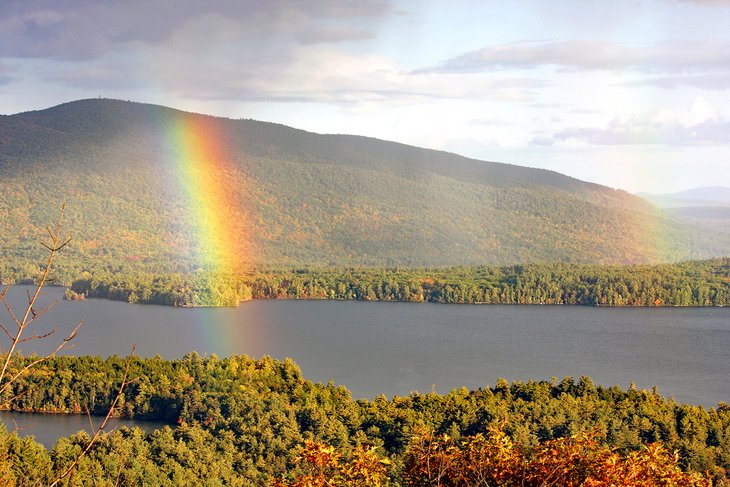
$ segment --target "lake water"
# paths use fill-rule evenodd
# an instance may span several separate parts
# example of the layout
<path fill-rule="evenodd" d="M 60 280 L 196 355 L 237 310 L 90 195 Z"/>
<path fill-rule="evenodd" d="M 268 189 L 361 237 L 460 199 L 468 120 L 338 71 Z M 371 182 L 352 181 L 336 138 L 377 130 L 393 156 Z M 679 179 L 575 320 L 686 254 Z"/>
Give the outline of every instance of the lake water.
<path fill-rule="evenodd" d="M 4 422 L 8 431 L 17 431 L 21 437 L 34 436 L 36 440 L 48 448 L 52 448 L 58 438 L 68 436 L 83 430 L 93 435 L 88 416 L 82 415 L 34 413 L 27 413 L 0 411 L 0 422 Z M 149 421 L 143 421 L 112 418 L 104 431 L 109 432 L 121 427 L 138 427 L 148 432 L 163 427 L 164 423 Z M 100 417 L 92 417 L 93 427 L 97 429 L 104 419 Z"/>
<path fill-rule="evenodd" d="M 657 386 L 660 393 L 686 403 L 714 406 L 730 399 L 730 308 L 606 308 L 569 306 L 458 305 L 328 301 L 250 301 L 237 308 L 186 309 L 98 300 L 63 302 L 61 289 L 49 289 L 44 300 L 58 299 L 56 306 L 35 326 L 38 333 L 54 327 L 59 335 L 71 329 L 80 319 L 84 321 L 73 350 L 65 353 L 77 355 L 127 355 L 135 343 L 138 355 L 178 358 L 193 350 L 203 354 L 291 357 L 300 365 L 306 378 L 323 383 L 330 379 L 351 389 L 354 398 L 434 390 L 442 392 L 462 386 L 475 388 L 493 385 L 499 377 L 520 380 L 589 376 L 597 384 L 627 388 L 632 381 L 642 388 Z M 12 287 L 8 299 L 18 307 L 24 297 L 24 286 Z M 45 343 L 30 342 L 23 345 L 23 353 L 50 348 L 49 338 Z M 0 320 L 7 320 L 1 311 Z"/>

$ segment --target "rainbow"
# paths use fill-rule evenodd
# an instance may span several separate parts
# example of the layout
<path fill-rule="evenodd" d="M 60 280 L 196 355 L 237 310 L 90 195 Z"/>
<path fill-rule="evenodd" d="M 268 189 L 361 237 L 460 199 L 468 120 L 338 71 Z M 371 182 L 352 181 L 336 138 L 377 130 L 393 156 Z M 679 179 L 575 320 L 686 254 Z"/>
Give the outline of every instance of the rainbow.
<path fill-rule="evenodd" d="M 242 214 L 244 191 L 241 174 L 232 163 L 232 152 L 229 148 L 232 139 L 220 122 L 211 117 L 191 114 L 179 114 L 174 116 L 168 125 L 169 129 L 168 135 L 171 149 L 170 157 L 185 198 L 186 213 L 192 216 L 193 246 L 196 263 L 200 269 L 216 272 L 238 272 L 251 262 L 250 233 L 247 229 L 247 216 Z"/>

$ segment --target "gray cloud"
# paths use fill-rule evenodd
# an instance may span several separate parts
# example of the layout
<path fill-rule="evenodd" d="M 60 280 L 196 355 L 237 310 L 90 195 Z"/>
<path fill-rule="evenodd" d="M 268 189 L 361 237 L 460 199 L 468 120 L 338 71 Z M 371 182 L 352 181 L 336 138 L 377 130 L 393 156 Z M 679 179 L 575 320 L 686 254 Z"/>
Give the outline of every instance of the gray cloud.
<path fill-rule="evenodd" d="M 534 137 L 530 140 L 530 144 L 536 146 L 552 146 L 555 142 L 553 138 L 549 136 L 539 135 Z"/>
<path fill-rule="evenodd" d="M 0 85 L 8 84 L 14 81 L 14 77 L 11 73 L 13 72 L 13 68 L 9 65 L 5 64 L 0 64 Z"/>
<path fill-rule="evenodd" d="M 110 91 L 133 89 L 143 85 L 134 72 L 129 69 L 125 69 L 120 65 L 85 65 L 81 66 L 73 66 L 66 69 L 57 69 L 46 74 L 44 80 L 60 83 L 75 88 L 112 90 Z"/>
<path fill-rule="evenodd" d="M 305 31 L 298 34 L 296 38 L 304 44 L 315 44 L 337 42 L 363 40 L 375 38 L 375 33 L 368 30 L 343 27 L 331 26 L 329 27 L 322 27 Z"/>
<path fill-rule="evenodd" d="M 456 80 L 450 75 L 415 75 L 404 72 L 389 60 L 375 56 L 353 55 L 312 47 L 307 47 L 294 50 L 274 61 L 267 59 L 257 63 L 240 62 L 233 64 L 215 63 L 209 67 L 192 68 L 183 60 L 167 62 L 157 68 L 158 72 L 153 75 L 159 85 L 187 97 L 202 99 L 231 99 L 255 101 L 329 103 L 348 104 L 370 102 L 409 103 L 432 99 L 465 99 L 518 100 L 533 98 L 532 90 L 545 85 L 541 80 L 519 79 L 488 79 Z"/>
<path fill-rule="evenodd" d="M 588 41 L 565 41 L 559 42 L 523 41 L 513 43 L 494 45 L 456 57 L 447 60 L 438 66 L 424 69 L 423 72 L 445 72 L 454 73 L 490 71 L 504 69 L 528 69 L 543 66 L 552 66 L 569 70 L 613 70 L 630 69 L 649 72 L 687 72 L 711 70 L 726 71 L 730 69 L 730 43 L 718 41 L 705 41 L 683 42 L 668 41 L 645 45 L 627 45 L 610 42 Z"/>
<path fill-rule="evenodd" d="M 308 42 L 335 42 L 353 39 L 352 35 L 367 36 L 368 29 L 347 23 L 366 22 L 389 14 L 392 10 L 389 2 L 368 0 L 357 1 L 315 0 L 300 2 L 293 0 L 224 0 L 212 2 L 185 0 L 150 2 L 146 0 L 129 0 L 122 2 L 97 2 L 89 0 L 6 0 L 0 3 L 0 57 L 19 58 L 48 58 L 78 60 L 89 60 L 138 43 L 154 45 L 168 41 L 175 33 L 185 30 L 200 17 L 219 16 L 236 24 L 235 39 L 267 38 L 281 42 L 283 36 Z"/>

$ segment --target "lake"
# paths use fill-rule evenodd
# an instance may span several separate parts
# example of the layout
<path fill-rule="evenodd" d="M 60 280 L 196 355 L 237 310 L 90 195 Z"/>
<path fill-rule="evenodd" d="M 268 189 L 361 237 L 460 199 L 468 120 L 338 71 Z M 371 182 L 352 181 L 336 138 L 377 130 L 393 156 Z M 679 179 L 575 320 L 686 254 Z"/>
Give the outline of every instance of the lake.
<path fill-rule="evenodd" d="M 327 301 L 260 300 L 247 302 L 236 308 L 183 309 L 151 305 L 138 305 L 95 299 L 79 302 L 62 301 L 62 289 L 49 288 L 44 301 L 59 300 L 55 307 L 34 326 L 38 333 L 55 327 L 58 335 L 71 329 L 80 320 L 85 320 L 73 349 L 65 353 L 76 355 L 127 355 L 135 343 L 138 355 L 178 358 L 194 350 L 201 354 L 291 357 L 300 365 L 306 378 L 320 382 L 333 381 L 350 389 L 355 398 L 431 391 L 445 392 L 458 387 L 476 388 L 493 385 L 499 377 L 520 380 L 589 376 L 598 384 L 626 388 L 633 382 L 642 389 L 657 386 L 660 393 L 686 403 L 713 406 L 730 399 L 730 308 L 620 308 L 563 306 L 462 305 Z M 27 287 L 13 286 L 8 298 L 18 309 Z M 50 349 L 51 341 L 23 343 L 23 353 Z M 0 320 L 8 320 L 3 309 Z"/>
<path fill-rule="evenodd" d="M 4 422 L 8 431 L 16 430 L 21 437 L 34 436 L 37 441 L 49 449 L 53 447 L 54 443 L 61 437 L 66 437 L 83 430 L 93 435 L 88 416 L 84 415 L 36 413 L 27 413 L 4 411 L 0 411 L 0 422 Z M 138 427 L 147 432 L 163 427 L 165 423 L 150 421 L 143 421 L 112 418 L 104 431 L 109 432 L 121 427 Z M 91 417 L 95 429 L 103 422 L 103 417 Z"/>

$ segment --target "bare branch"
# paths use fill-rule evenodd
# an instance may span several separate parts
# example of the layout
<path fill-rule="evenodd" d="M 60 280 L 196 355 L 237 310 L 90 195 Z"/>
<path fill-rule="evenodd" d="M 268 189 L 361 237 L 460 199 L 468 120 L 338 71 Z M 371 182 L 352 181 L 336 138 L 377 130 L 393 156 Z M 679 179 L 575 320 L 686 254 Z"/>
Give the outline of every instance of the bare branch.
<path fill-rule="evenodd" d="M 86 408 L 86 412 L 89 423 L 90 431 L 95 431 L 95 428 L 92 421 L 90 412 L 87 406 Z"/>
<path fill-rule="evenodd" d="M 63 243 L 56 247 L 55 251 L 59 251 L 62 249 L 70 243 L 72 239 L 72 237 L 68 237 L 68 239 L 63 242 Z"/>
<path fill-rule="evenodd" d="M 18 340 L 18 343 L 21 343 L 34 340 L 42 339 L 50 336 L 54 334 L 55 334 L 55 329 L 40 335 L 38 334 Z"/>
<path fill-rule="evenodd" d="M 25 395 L 30 391 L 27 389 L 22 391 L 21 391 L 16 394 L 10 398 L 4 403 L 3 402 L 2 406 L 6 406 L 24 395 Z"/>
<path fill-rule="evenodd" d="M 74 339 L 83 323 L 81 320 L 68 337 L 64 338 L 52 352 L 33 361 L 23 367 L 13 376 L 0 387 L 0 396 L 2 396 L 17 379 L 27 371 L 38 364 L 43 362 L 58 354 L 61 351 L 71 347 L 68 347 L 69 342 Z M 9 404 L 12 400 L 7 401 L 2 404 L 3 406 Z"/>
<path fill-rule="evenodd" d="M 45 314 L 58 303 L 55 299 L 54 301 L 49 304 L 38 311 L 35 311 L 35 309 L 31 309 L 31 317 L 26 324 L 26 327 L 31 323 Z"/>
<path fill-rule="evenodd" d="M 9 365 L 19 344 L 29 341 L 44 339 L 54 334 L 55 330 L 40 334 L 36 334 L 26 337 L 20 337 L 27 327 L 50 310 L 56 303 L 55 301 L 37 310 L 35 306 L 44 286 L 51 281 L 49 274 L 57 253 L 71 242 L 71 236 L 61 238 L 61 226 L 65 210 L 65 203 L 61 208 L 60 214 L 54 230 L 50 225 L 46 229 L 49 239 L 48 243 L 42 242 L 41 245 L 49 251 L 47 261 L 37 282 L 33 293 L 26 291 L 27 304 L 21 317 L 15 314 L 6 299 L 10 286 L 9 282 L 0 293 L 0 299 L 17 327 L 17 331 L 13 334 L 0 322 L 0 328 L 10 340 L 10 345 L 6 353 L 4 346 L 0 343 L 4 358 L 0 372 L 0 406 L 8 405 L 27 392 L 27 390 L 14 395 L 3 404 L 2 397 L 6 394 L 22 375 L 37 365 L 55 356 L 61 351 L 74 346 L 69 344 L 77 335 L 79 328 L 83 325 L 82 320 L 67 337 L 63 338 L 53 351 L 41 357 L 32 360 L 18 370 L 8 378 Z M 75 459 L 64 473 L 53 482 L 52 486 L 58 485 L 63 479 L 69 475 L 80 461 L 88 452 L 107 426 L 123 393 L 125 387 L 130 383 L 129 377 L 129 370 L 135 351 L 133 346 L 132 353 L 127 360 L 121 384 L 108 412 L 98 429 L 95 430 L 87 407 L 87 412 L 91 429 L 94 433 L 88 445 Z M 121 470 L 117 477 L 117 484 L 121 477 Z M 0 476 L 0 483 L 5 479 Z"/>
<path fill-rule="evenodd" d="M 0 294 L 0 301 L 3 301 L 5 298 L 6 294 L 8 291 L 11 285 L 10 282 L 12 282 L 14 277 L 14 274 L 11 274 L 10 277 L 8 284 L 6 285 Z"/>
<path fill-rule="evenodd" d="M 1 322 L 0 325 L 0 329 L 11 339 L 9 340 L 13 340 L 14 338 L 9 332 L 6 328 Z"/>
<path fill-rule="evenodd" d="M 9 314 L 18 327 L 22 327 L 20 322 L 16 317 L 7 301 L 3 301 L 4 304 Z M 12 338 L 15 339 L 15 337 Z"/>
<path fill-rule="evenodd" d="M 36 285 L 34 293 L 27 292 L 28 302 L 24 313 L 21 320 L 16 316 L 5 299 L 6 290 L 2 295 L 2 300 L 11 317 L 18 327 L 17 333 L 11 339 L 11 344 L 7 351 L 0 372 L 0 393 L 5 391 L 17 376 L 9 381 L 3 383 L 11 359 L 16 348 L 22 341 L 21 336 L 26 327 L 33 321 L 48 310 L 50 306 L 46 307 L 39 313 L 33 308 L 42 290 L 48 279 L 49 274 L 56 255 L 59 250 L 69 243 L 70 239 L 61 239 L 61 226 L 65 210 L 65 203 L 61 208 L 60 215 L 55 226 L 55 231 L 48 227 L 47 229 L 50 240 L 50 245 L 41 244 L 50 251 L 45 267 Z M 49 357 L 53 355 L 63 348 L 68 341 L 64 340 L 59 346 Z M 74 330 L 73 336 L 75 336 L 76 330 Z"/>

